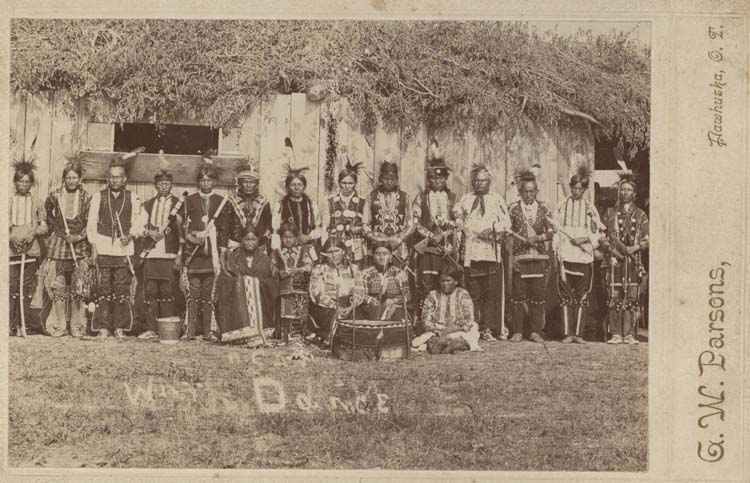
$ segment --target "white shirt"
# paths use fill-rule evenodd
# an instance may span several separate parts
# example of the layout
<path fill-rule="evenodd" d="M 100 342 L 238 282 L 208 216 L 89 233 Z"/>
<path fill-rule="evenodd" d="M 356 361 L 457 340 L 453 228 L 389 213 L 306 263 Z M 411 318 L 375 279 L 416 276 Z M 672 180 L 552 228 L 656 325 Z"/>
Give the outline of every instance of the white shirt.
<path fill-rule="evenodd" d="M 601 238 L 599 227 L 603 225 L 595 206 L 586 199 L 574 200 L 568 196 L 560 205 L 555 215 L 555 221 L 558 228 L 574 238 L 586 237 L 590 242 L 580 247 L 573 245 L 569 237 L 558 231 L 554 237 L 554 243 L 560 257 L 564 261 L 589 264 L 593 262 L 593 251 L 598 245 Z"/>
<path fill-rule="evenodd" d="M 126 246 L 123 246 L 117 237 L 113 242 L 111 237 L 99 234 L 97 230 L 98 215 L 101 202 L 101 192 L 97 192 L 93 194 L 89 210 L 86 231 L 88 239 L 93 246 L 95 247 L 97 254 L 111 256 L 132 256 L 134 253 L 134 244 L 132 238 Z M 130 234 L 134 237 L 142 236 L 145 224 L 145 217 L 142 210 L 140 201 L 135 193 L 131 191 L 131 207 Z M 121 191 L 118 196 L 123 196 L 124 191 Z"/>
<path fill-rule="evenodd" d="M 465 236 L 465 266 L 469 266 L 471 261 L 501 261 L 501 243 L 497 243 L 497 249 L 493 243 L 479 239 L 478 235 L 487 229 L 494 229 L 498 233 L 509 230 L 510 220 L 507 206 L 503 197 L 498 194 L 490 193 L 484 195 L 485 212 L 482 216 L 479 206 L 472 211 L 477 195 L 473 193 L 468 193 L 461 198 L 454 208 L 454 214 L 457 220 L 463 223 L 463 229 Z"/>

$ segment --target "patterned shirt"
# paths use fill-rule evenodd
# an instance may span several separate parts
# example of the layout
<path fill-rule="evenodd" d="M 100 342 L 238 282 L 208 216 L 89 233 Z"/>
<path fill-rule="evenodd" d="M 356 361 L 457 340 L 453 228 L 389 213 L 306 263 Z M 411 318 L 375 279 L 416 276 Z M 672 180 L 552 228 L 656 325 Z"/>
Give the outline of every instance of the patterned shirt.
<path fill-rule="evenodd" d="M 422 320 L 427 330 L 443 335 L 458 331 L 470 331 L 475 324 L 473 302 L 468 292 L 461 287 L 457 287 L 452 293 L 447 295 L 437 290 L 432 290 L 424 300 L 422 311 Z"/>
<path fill-rule="evenodd" d="M 312 270 L 309 289 L 311 301 L 321 306 L 331 308 L 335 308 L 337 299 L 347 298 L 354 293 L 364 294 L 364 290 L 357 266 L 353 264 L 337 267 L 335 267 L 327 263 L 323 263 L 315 266 Z"/>
<path fill-rule="evenodd" d="M 69 260 L 73 258 L 70 246 L 63 238 L 66 234 L 65 224 L 71 235 L 83 235 L 83 239 L 73 245 L 78 258 L 90 256 L 91 248 L 86 235 L 87 220 L 92 196 L 82 188 L 69 192 L 63 188 L 59 188 L 49 195 L 45 203 L 45 210 L 51 234 L 47 242 L 48 258 L 58 260 Z"/>
<path fill-rule="evenodd" d="M 519 200 L 512 205 L 510 209 L 511 229 L 514 232 L 526 238 L 532 235 L 544 235 L 547 239 L 551 239 L 553 234 L 553 228 L 550 220 L 551 214 L 549 210 L 544 203 L 535 200 L 532 204 L 527 204 Z M 513 256 L 527 256 L 543 258 L 548 258 L 547 250 L 544 241 L 537 242 L 532 246 L 514 239 L 513 248 Z"/>

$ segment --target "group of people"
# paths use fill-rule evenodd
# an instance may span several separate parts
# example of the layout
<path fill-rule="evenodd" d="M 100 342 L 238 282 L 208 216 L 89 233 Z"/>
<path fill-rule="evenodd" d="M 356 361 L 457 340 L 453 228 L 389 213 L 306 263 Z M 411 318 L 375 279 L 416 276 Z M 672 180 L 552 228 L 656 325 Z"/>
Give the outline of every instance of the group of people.
<path fill-rule="evenodd" d="M 435 143 L 431 146 L 426 165 L 427 185 L 413 200 L 400 188 L 397 164 L 382 162 L 377 185 L 367 197 L 358 195 L 359 167 L 348 162 L 338 174 L 338 189 L 321 208 L 306 193 L 304 169 L 288 169 L 285 180 L 286 194 L 275 207 L 260 193 L 258 169 L 248 163 L 235 171 L 236 191 L 224 196 L 213 190 L 219 173 L 211 159 L 205 156 L 196 173 L 196 192 L 173 195 L 173 176 L 166 167 L 154 176 L 156 195 L 143 203 L 127 186 L 129 165 L 137 152 L 114 158 L 108 167 L 106 188 L 91 195 L 82 186 L 81 160 L 71 158 L 63 170 L 63 186 L 49 194 L 43 206 L 32 197 L 33 166 L 24 162 L 15 164 L 15 191 L 10 198 L 10 333 L 24 336 L 25 320 L 32 306 L 42 307 L 43 330 L 50 335 L 97 336 L 156 338 L 158 320 L 178 317 L 183 323 L 182 338 L 237 344 L 265 336 L 263 328 L 275 327 L 275 335 L 285 339 L 296 332 L 327 347 L 338 319 L 405 320 L 415 329 L 414 349 L 431 351 L 480 350 L 479 340 L 543 341 L 550 278 L 554 277 L 562 308 L 565 343 L 583 343 L 596 257 L 602 260 L 607 288 L 609 343 L 634 343 L 644 276 L 643 251 L 648 248 L 648 219 L 634 203 L 635 179 L 627 174 L 620 178 L 617 204 L 601 218 L 595 207 L 585 196 L 591 173 L 583 166 L 569 178 L 570 193 L 555 211 L 537 198 L 538 182 L 531 169 L 515 175 L 520 199 L 508 206 L 503 196 L 493 190 L 491 173 L 484 165 L 472 165 L 470 192 L 460 197 L 446 186 L 451 171 Z M 46 256 L 41 259 L 40 242 L 46 238 Z"/>

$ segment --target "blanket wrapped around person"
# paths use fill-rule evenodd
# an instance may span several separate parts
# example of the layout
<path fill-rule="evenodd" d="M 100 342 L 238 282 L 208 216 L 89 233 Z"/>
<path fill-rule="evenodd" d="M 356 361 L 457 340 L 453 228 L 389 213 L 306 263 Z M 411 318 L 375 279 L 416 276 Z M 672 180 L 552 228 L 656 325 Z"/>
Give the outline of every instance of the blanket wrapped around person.
<path fill-rule="evenodd" d="M 222 343 L 239 343 L 252 342 L 256 338 L 265 341 L 263 330 L 265 325 L 270 325 L 274 319 L 275 301 L 278 295 L 278 278 L 270 257 L 258 248 L 258 238 L 252 231 L 248 230 L 242 240 L 242 245 L 228 254 L 216 286 L 218 322 Z"/>

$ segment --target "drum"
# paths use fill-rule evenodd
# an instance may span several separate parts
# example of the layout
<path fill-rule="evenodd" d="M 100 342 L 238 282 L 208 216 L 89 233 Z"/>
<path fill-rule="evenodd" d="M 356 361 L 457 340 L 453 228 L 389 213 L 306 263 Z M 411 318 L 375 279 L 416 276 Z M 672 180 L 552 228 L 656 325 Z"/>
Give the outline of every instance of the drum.
<path fill-rule="evenodd" d="M 179 341 L 181 326 L 181 322 L 180 318 L 175 316 L 176 317 L 157 318 L 157 328 L 159 335 L 160 343 L 165 344 L 175 344 Z"/>
<path fill-rule="evenodd" d="M 340 359 L 349 361 L 372 360 L 391 360 L 409 358 L 409 344 L 411 337 L 411 328 L 408 321 L 348 320 L 339 320 L 336 325 L 331 349 L 333 354 Z"/>

